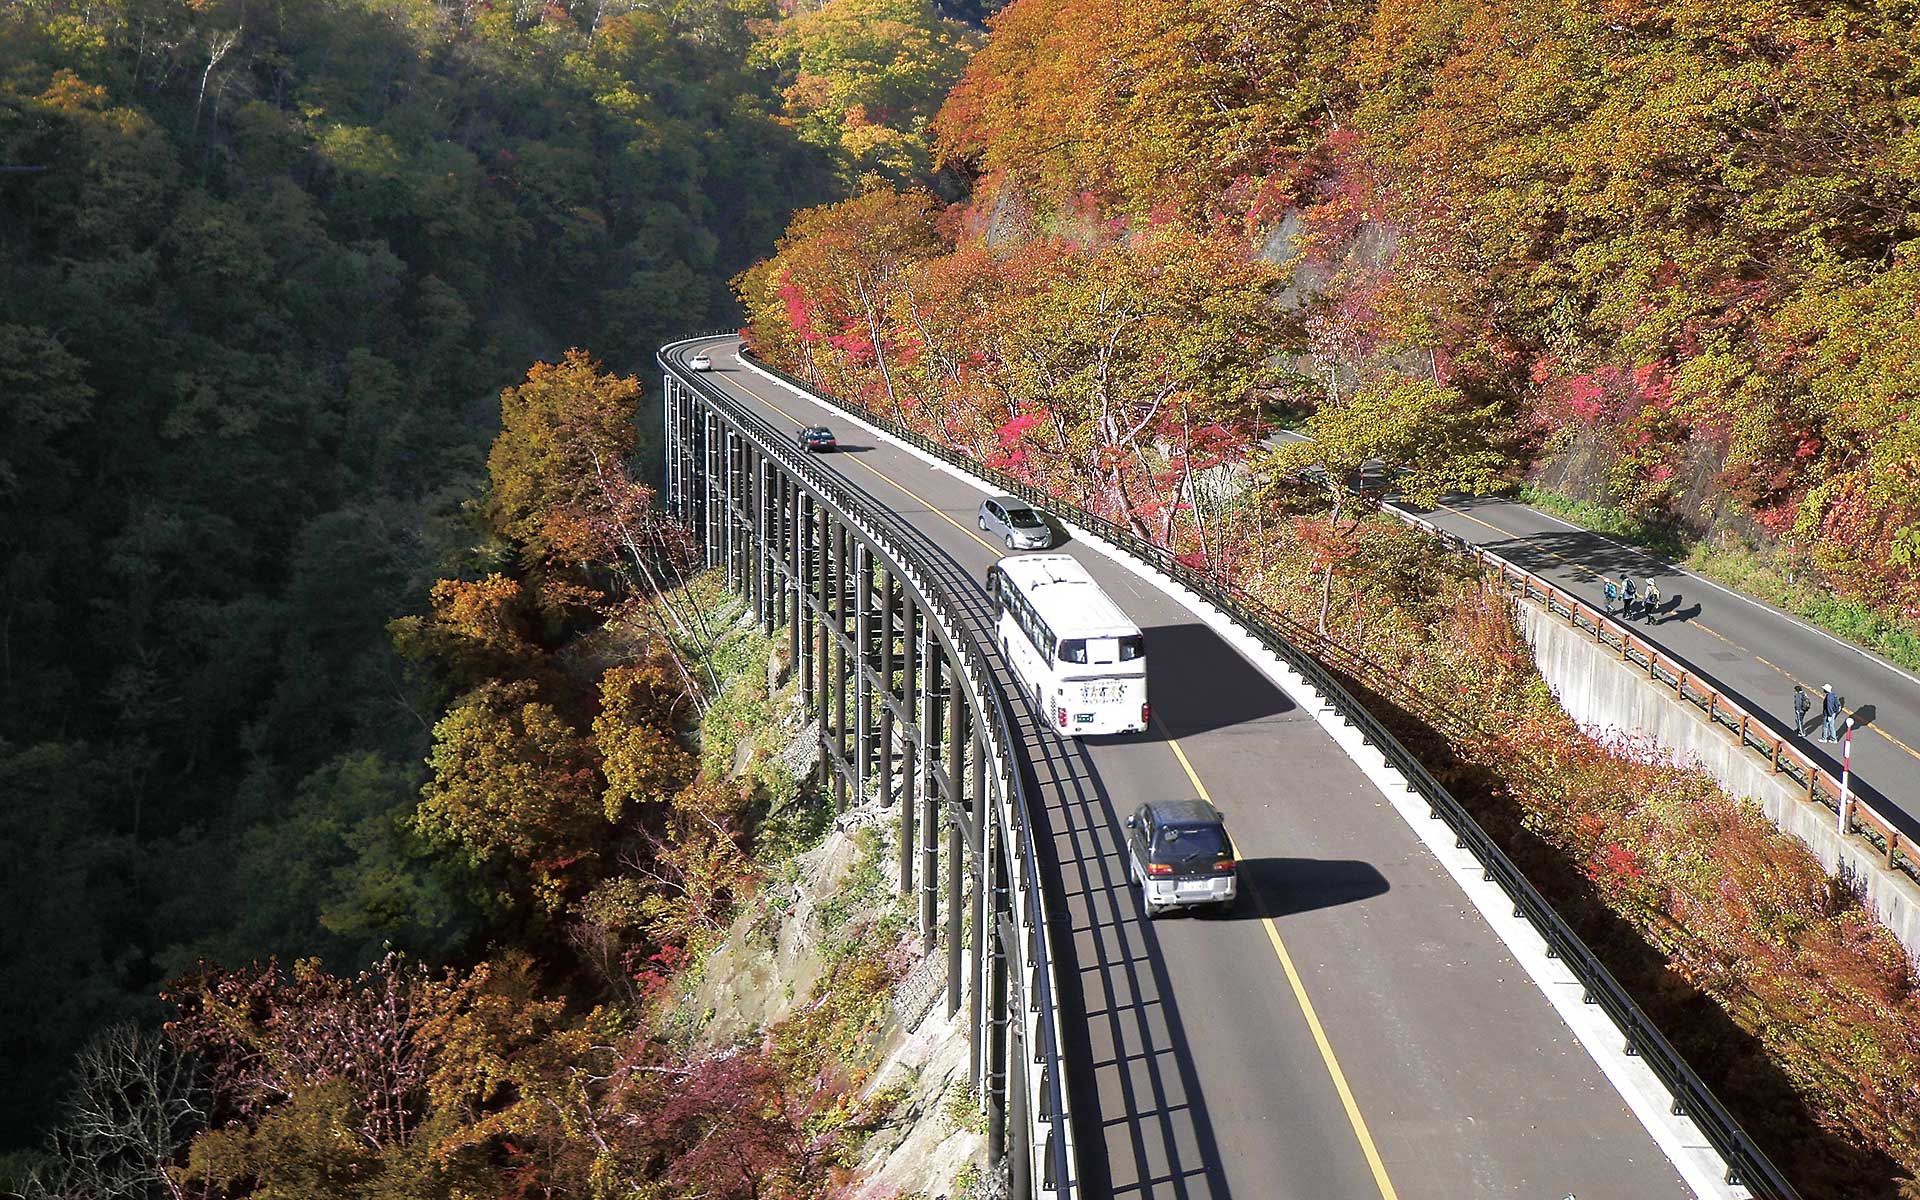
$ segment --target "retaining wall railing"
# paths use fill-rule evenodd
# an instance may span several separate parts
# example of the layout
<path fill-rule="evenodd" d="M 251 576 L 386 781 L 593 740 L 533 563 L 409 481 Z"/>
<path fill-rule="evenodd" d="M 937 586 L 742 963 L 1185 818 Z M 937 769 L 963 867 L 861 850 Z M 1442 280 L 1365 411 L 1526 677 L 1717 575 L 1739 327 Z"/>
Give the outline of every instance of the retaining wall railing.
<path fill-rule="evenodd" d="M 1687 663 L 1662 652 L 1613 618 L 1577 598 L 1565 589 L 1396 505 L 1384 505 L 1383 509 L 1427 533 L 1451 549 L 1483 565 L 1520 599 L 1540 601 L 1549 611 L 1619 652 L 1622 659 L 1645 669 L 1650 680 L 1672 690 L 1678 698 L 1701 710 L 1710 722 L 1734 734 L 1743 749 L 1768 762 L 1772 774 L 1787 776 L 1809 802 L 1820 804 L 1839 815 L 1842 791 L 1840 780 L 1770 728 L 1769 724 L 1723 693 Z M 1872 848 L 1888 870 L 1897 869 L 1920 882 L 1920 866 L 1911 853 L 1914 844 L 1875 806 L 1854 791 L 1848 795 L 1846 835 Z"/>

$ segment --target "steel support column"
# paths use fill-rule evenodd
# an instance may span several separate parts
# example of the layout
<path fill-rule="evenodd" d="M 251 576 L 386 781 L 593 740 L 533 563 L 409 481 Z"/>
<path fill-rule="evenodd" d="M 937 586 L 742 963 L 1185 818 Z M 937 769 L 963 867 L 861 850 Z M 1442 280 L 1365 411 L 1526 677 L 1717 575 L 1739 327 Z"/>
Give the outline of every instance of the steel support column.
<path fill-rule="evenodd" d="M 990 1010 L 987 1028 L 985 1078 L 982 1091 L 986 1107 L 986 1148 L 990 1170 L 997 1175 L 1003 1168 L 1007 1147 L 1008 1071 L 1008 1048 L 1015 1016 L 1009 1011 L 1007 946 L 1002 943 L 999 930 L 1013 926 L 1001 924 L 1001 915 L 1008 912 L 1008 870 L 1013 847 L 1001 844 L 998 853 L 984 854 L 992 932 L 986 939 L 986 989 Z"/>
<path fill-rule="evenodd" d="M 817 783 L 824 792 L 831 787 L 832 763 L 826 752 L 829 742 L 832 708 L 830 689 L 832 664 L 828 633 L 834 587 L 831 541 L 835 522 L 830 511 L 816 506 L 818 543 L 814 552 L 817 578 L 816 606 L 810 635 L 812 660 L 814 665 L 817 738 L 821 751 Z"/>
<path fill-rule="evenodd" d="M 815 702 L 813 670 L 814 624 L 817 617 L 814 595 L 814 569 L 815 547 L 813 542 L 814 506 L 811 495 L 796 488 L 796 548 L 797 552 L 795 640 L 796 670 L 800 682 L 803 707 L 811 709 Z"/>
<path fill-rule="evenodd" d="M 912 897 L 915 885 L 915 862 L 917 842 L 918 771 L 921 753 L 917 746 L 909 744 L 902 748 L 901 763 L 902 774 L 899 857 L 899 881 L 902 899 Z M 920 698 L 918 629 L 922 619 L 913 597 L 907 594 L 903 584 L 901 597 L 903 673 L 902 700 L 904 721 L 903 728 L 910 731 L 917 728 Z"/>
<path fill-rule="evenodd" d="M 1009 1200 L 1031 1200 L 1033 1192 L 1032 1181 L 1032 1136 L 1028 1114 L 1028 1076 L 1030 1068 L 1023 1032 L 1023 1022 L 1019 1014 L 1015 1014 L 1009 1025 L 1009 1056 L 1012 1066 L 1009 1089 L 1012 1148 L 1009 1177 Z"/>
<path fill-rule="evenodd" d="M 922 741 L 922 776 L 920 793 L 920 906 L 919 917 L 923 951 L 931 952 L 939 926 L 938 901 L 938 846 L 940 827 L 938 775 L 935 768 L 939 761 L 942 730 L 938 703 L 944 689 L 942 676 L 945 665 L 943 651 L 929 628 L 923 632 L 922 707 L 919 724 Z"/>
<path fill-rule="evenodd" d="M 855 643 L 859 659 L 854 679 L 855 697 L 854 731 L 855 735 L 854 757 L 857 803 L 865 803 L 873 773 L 872 695 L 874 690 L 876 665 L 873 651 L 874 611 L 873 566 L 871 552 L 864 543 L 857 543 L 854 550 L 856 593 Z"/>
<path fill-rule="evenodd" d="M 963 823 L 970 819 L 966 791 L 969 712 L 957 664 L 949 664 L 946 698 L 947 737 L 944 760 L 949 790 L 945 798 L 947 858 L 947 1014 L 950 1019 L 960 1008 L 963 983 L 963 916 L 965 909 L 965 887 Z"/>
<path fill-rule="evenodd" d="M 834 757 L 832 786 L 835 813 L 845 811 L 850 801 L 847 773 L 843 768 L 848 758 L 849 727 L 848 722 L 849 657 L 846 642 L 848 585 L 850 581 L 848 563 L 849 540 L 847 527 L 836 520 L 831 540 L 832 586 L 833 600 L 831 634 L 832 675 L 833 679 L 831 728 Z"/>
<path fill-rule="evenodd" d="M 988 1045 L 993 1036 L 984 1004 L 990 982 L 987 977 L 988 946 L 994 935 L 988 924 L 988 899 L 991 887 L 989 862 L 993 857 L 993 827 L 986 789 L 987 746 L 976 729 L 970 739 L 970 812 L 976 847 L 973 877 L 969 1028 L 972 1036 L 969 1059 L 969 1080 L 976 1094 L 982 1096 L 983 1067 Z"/>
<path fill-rule="evenodd" d="M 721 501 L 715 487 L 717 468 L 714 429 L 717 419 L 712 409 L 702 406 L 702 436 L 701 440 L 703 509 L 702 536 L 705 567 L 711 568 L 717 565 L 717 548 L 716 513 Z"/>
<path fill-rule="evenodd" d="M 878 722 L 876 776 L 883 805 L 892 802 L 893 744 L 893 704 L 898 702 L 894 682 L 896 658 L 894 650 L 897 628 L 893 573 L 883 568 L 879 571 L 879 654 L 880 708 Z"/>

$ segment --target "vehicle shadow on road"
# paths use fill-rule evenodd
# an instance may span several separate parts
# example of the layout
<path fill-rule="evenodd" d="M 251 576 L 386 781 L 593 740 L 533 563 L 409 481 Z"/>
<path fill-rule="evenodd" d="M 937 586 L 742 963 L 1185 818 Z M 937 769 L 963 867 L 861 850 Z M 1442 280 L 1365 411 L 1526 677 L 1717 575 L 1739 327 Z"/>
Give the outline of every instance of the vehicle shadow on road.
<path fill-rule="evenodd" d="M 1182 738 L 1218 729 L 1243 726 L 1257 719 L 1294 710 L 1294 703 L 1265 676 L 1209 628 L 1196 622 L 1143 628 L 1147 651 L 1149 696 L 1179 696 L 1180 703 L 1155 704 L 1155 720 L 1173 738 Z M 1139 736 L 1152 740 L 1158 734 L 1151 732 Z"/>
<path fill-rule="evenodd" d="M 1370 863 L 1354 860 L 1279 857 L 1239 859 L 1240 891 L 1234 910 L 1217 914 L 1220 919 L 1257 919 L 1278 918 L 1362 901 L 1384 894 L 1391 888 L 1386 878 Z"/>

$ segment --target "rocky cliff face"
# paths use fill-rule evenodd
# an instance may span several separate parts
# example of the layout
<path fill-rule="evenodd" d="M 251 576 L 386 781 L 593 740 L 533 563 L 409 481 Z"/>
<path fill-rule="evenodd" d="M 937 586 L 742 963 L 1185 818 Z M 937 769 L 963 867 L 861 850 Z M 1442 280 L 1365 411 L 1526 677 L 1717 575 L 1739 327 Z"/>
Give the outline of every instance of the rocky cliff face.
<path fill-rule="evenodd" d="M 855 956 L 884 965 L 871 1021 L 848 1025 L 860 1044 L 847 1046 L 841 1059 L 852 1066 L 868 1116 L 865 1133 L 851 1139 L 845 1151 L 856 1172 L 846 1194 L 864 1200 L 942 1200 L 985 1195 L 982 1123 L 968 1080 L 969 1053 L 964 1012 L 951 1020 L 944 1014 L 944 952 L 923 953 L 909 909 L 898 900 L 896 837 L 898 808 L 870 801 L 841 815 L 824 838 L 785 867 L 744 907 L 725 936 L 688 980 L 679 1005 L 685 1027 L 697 1041 L 719 1048 L 761 1039 L 783 1022 L 807 1020 L 829 1005 L 846 1003 L 844 965 Z"/>

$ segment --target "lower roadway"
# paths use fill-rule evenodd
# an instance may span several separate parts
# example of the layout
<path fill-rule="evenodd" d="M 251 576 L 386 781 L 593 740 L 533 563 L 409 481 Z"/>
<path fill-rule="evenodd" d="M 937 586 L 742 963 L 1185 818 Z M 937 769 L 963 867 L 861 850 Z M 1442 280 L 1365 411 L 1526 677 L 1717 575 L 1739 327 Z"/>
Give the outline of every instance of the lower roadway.
<path fill-rule="evenodd" d="M 1313 720 L 1183 606 L 1101 555 L 1066 544 L 1146 635 L 1155 729 L 1148 735 L 1068 741 L 1036 729 L 1030 735 L 1042 809 L 1035 824 L 1054 852 L 1041 858 L 1053 911 L 1069 1089 L 1085 1196 L 1296 1198 L 1303 1200 L 1663 1198 L 1691 1193 L 1564 1023 L 1395 809 Z M 839 423 L 840 449 L 819 462 L 926 533 L 976 579 L 1003 552 L 974 531 L 980 492 L 886 439 L 866 436 L 834 410 L 739 364 L 731 338 L 712 341 L 713 382 L 781 428 Z M 1143 916 L 1121 858 L 1121 821 L 1142 801 L 1200 795 L 1225 811 L 1242 860 L 1243 900 L 1233 917 Z"/>

